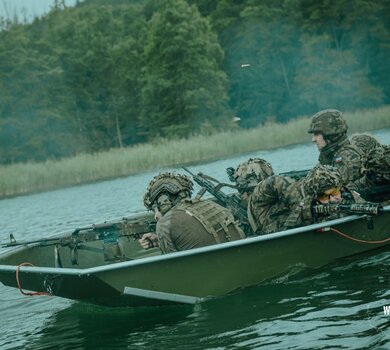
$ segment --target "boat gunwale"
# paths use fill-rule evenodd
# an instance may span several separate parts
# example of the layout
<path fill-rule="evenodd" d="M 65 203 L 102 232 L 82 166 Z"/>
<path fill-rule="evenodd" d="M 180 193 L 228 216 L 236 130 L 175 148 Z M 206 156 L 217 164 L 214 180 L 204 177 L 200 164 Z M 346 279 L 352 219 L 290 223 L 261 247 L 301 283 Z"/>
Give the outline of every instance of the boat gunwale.
<path fill-rule="evenodd" d="M 76 275 L 80 277 L 86 275 L 87 276 L 109 271 L 122 269 L 134 266 L 149 264 L 167 260 L 177 259 L 188 256 L 208 253 L 213 251 L 224 250 L 233 247 L 245 246 L 251 244 L 285 237 L 293 235 L 300 234 L 354 221 L 367 217 L 367 215 L 357 215 L 353 214 L 345 217 L 323 222 L 295 228 L 268 234 L 245 238 L 240 240 L 212 245 L 183 251 L 136 259 L 128 261 L 93 267 L 84 269 L 64 268 L 49 267 L 29 266 L 0 265 L 0 271 L 16 272 L 16 270 L 26 272 L 51 274 Z M 39 243 L 25 244 L 21 247 L 34 247 L 39 246 Z M 383 212 L 386 213 L 390 212 L 390 205 L 383 208 Z M 0 252 L 0 256 L 5 253 L 12 253 L 13 249 Z M 20 249 L 20 246 L 13 248 Z"/>

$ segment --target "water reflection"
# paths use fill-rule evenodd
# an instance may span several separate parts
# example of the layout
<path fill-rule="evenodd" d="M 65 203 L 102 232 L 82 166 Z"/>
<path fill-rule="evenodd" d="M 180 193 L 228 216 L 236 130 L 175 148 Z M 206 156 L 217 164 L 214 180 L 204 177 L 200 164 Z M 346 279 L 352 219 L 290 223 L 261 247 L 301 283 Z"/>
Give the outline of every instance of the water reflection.
<path fill-rule="evenodd" d="M 157 328 L 162 326 L 167 327 L 172 327 L 185 318 L 193 312 L 193 306 L 175 306 L 165 307 L 143 308 L 136 309 L 132 308 L 108 308 L 92 305 L 80 303 L 74 303 L 73 305 L 52 315 L 47 321 L 47 327 L 37 334 L 38 339 L 29 345 L 29 349 L 113 349 L 127 349 L 129 333 L 134 335 L 148 332 L 152 332 Z"/>

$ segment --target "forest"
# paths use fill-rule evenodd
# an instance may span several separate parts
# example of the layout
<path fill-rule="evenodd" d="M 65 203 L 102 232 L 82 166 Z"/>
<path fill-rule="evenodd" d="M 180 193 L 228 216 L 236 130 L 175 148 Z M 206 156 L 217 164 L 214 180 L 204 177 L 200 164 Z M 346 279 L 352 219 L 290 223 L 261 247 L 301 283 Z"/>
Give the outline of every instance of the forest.
<path fill-rule="evenodd" d="M 7 164 L 56 159 L 150 142 L 157 139 L 186 138 L 192 135 L 206 135 L 235 128 L 253 128 L 268 122 L 283 122 L 327 108 L 337 108 L 344 112 L 390 105 L 390 1 L 376 0 L 218 0 L 81 0 L 73 7 L 67 7 L 62 0 L 57 0 L 47 15 L 27 21 L 22 18 L 0 19 L 0 164 Z M 238 125 L 231 120 L 238 117 L 240 121 Z"/>

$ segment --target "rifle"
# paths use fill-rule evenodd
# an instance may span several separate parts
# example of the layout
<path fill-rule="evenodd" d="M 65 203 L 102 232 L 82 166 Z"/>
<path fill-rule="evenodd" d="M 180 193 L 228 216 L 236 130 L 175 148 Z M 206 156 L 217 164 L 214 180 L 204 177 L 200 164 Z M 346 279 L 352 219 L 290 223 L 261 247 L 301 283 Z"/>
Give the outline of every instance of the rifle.
<path fill-rule="evenodd" d="M 279 175 L 287 176 L 296 180 L 298 180 L 304 177 L 309 173 L 310 169 L 306 169 L 308 170 L 301 170 L 291 171 L 287 172 L 279 173 Z"/>
<path fill-rule="evenodd" d="M 221 188 L 225 186 L 237 189 L 235 188 L 237 187 L 229 184 L 222 183 L 215 179 L 209 176 L 202 173 L 195 174 L 185 167 L 182 167 L 185 171 L 189 173 L 197 184 L 202 187 L 203 191 L 201 192 L 200 197 L 206 191 L 213 195 L 217 200 L 221 204 L 232 212 L 233 216 L 238 220 L 243 227 L 245 233 L 249 232 L 247 228 L 250 227 L 249 224 L 247 215 L 246 208 L 241 205 L 241 200 L 237 194 L 228 195 L 221 191 Z"/>
<path fill-rule="evenodd" d="M 155 232 L 156 226 L 156 220 L 149 221 L 147 218 L 133 218 L 123 218 L 117 222 L 105 222 L 101 224 L 93 224 L 93 225 L 81 228 L 77 228 L 73 231 L 67 234 L 62 234 L 61 236 L 27 241 L 17 241 L 11 233 L 9 243 L 0 244 L 2 248 L 38 243 L 39 243 L 39 246 L 69 246 L 71 249 L 76 248 L 82 243 L 100 240 L 107 244 L 117 242 L 119 237 L 128 237 L 137 240 L 145 233 L 151 232 Z"/>
<path fill-rule="evenodd" d="M 355 203 L 350 205 L 336 204 L 325 204 L 317 205 L 313 206 L 313 212 L 316 214 L 330 214 L 340 212 L 351 214 L 368 215 L 377 215 L 383 211 L 383 206 L 378 203 L 365 203 L 359 204 Z"/>

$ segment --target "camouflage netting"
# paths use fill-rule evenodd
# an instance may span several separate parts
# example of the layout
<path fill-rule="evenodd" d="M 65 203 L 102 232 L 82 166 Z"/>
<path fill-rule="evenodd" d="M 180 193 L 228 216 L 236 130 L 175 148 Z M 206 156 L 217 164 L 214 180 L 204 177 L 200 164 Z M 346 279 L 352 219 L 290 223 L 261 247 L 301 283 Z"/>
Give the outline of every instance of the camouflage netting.
<path fill-rule="evenodd" d="M 183 191 L 186 191 L 190 197 L 193 190 L 193 183 L 188 176 L 172 172 L 164 172 L 166 173 L 161 173 L 153 178 L 150 182 L 148 186 L 147 190 L 144 196 L 144 204 L 147 209 L 152 209 L 153 204 L 161 193 L 167 193 L 172 195 L 176 195 Z"/>
<path fill-rule="evenodd" d="M 263 159 L 259 158 L 251 158 L 247 161 L 242 163 L 238 166 L 234 172 L 227 170 L 229 177 L 231 181 L 236 183 L 237 187 L 244 190 L 246 189 L 250 189 L 257 185 L 261 181 L 273 175 L 273 170 L 271 164 Z"/>
<path fill-rule="evenodd" d="M 342 184 L 342 178 L 340 173 L 338 169 L 334 167 L 328 165 L 324 165 L 318 164 L 310 171 L 304 180 L 303 185 L 304 185 L 305 193 L 314 197 L 317 197 L 322 194 L 327 190 L 331 188 L 341 188 Z"/>
<path fill-rule="evenodd" d="M 364 163 L 363 168 L 363 173 L 366 173 L 370 177 L 374 176 L 378 178 L 382 178 L 384 180 L 390 181 L 390 146 L 380 146 L 376 147 L 367 153 Z"/>
<path fill-rule="evenodd" d="M 376 140 L 373 136 L 363 133 L 361 134 L 355 134 L 351 136 L 350 142 L 364 152 L 368 152 L 376 147 L 380 146 L 380 144 L 377 139 Z"/>
<path fill-rule="evenodd" d="M 309 128 L 308 133 L 321 133 L 326 136 L 331 135 L 344 134 L 347 132 L 348 128 L 346 121 L 343 118 L 341 112 L 335 109 L 327 109 L 319 112 L 315 114 L 312 118 L 312 120 Z"/>

